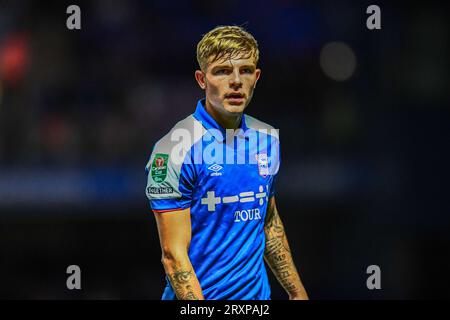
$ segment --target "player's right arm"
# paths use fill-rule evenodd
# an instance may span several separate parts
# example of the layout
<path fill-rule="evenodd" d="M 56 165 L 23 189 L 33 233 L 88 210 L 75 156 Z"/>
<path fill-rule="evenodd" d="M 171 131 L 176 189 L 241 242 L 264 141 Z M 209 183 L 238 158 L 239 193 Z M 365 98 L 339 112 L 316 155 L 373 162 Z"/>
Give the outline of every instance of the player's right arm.
<path fill-rule="evenodd" d="M 182 210 L 162 213 L 154 211 L 158 229 L 162 253 L 162 263 L 171 285 L 176 295 L 179 300 L 204 300 L 202 290 L 199 282 L 189 258 L 188 253 L 191 237 L 191 231 L 190 208 Z"/>
<path fill-rule="evenodd" d="M 146 194 L 155 217 L 157 225 L 162 253 L 161 260 L 165 270 L 166 276 L 176 296 L 180 300 L 204 299 L 203 293 L 188 254 L 191 240 L 191 214 L 190 209 L 196 182 L 196 169 L 190 153 L 192 146 L 185 143 L 180 145 L 179 140 L 173 138 L 173 133 L 178 129 L 191 130 L 194 117 L 189 117 L 178 123 L 172 130 L 156 143 L 146 167 L 147 179 Z"/>

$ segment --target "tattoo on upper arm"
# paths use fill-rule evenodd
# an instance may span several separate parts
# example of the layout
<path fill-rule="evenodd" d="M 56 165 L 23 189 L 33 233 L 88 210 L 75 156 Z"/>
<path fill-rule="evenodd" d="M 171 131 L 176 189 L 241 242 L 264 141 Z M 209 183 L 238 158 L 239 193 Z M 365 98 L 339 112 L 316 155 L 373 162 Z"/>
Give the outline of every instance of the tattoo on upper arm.
<path fill-rule="evenodd" d="M 191 285 L 189 284 L 192 278 L 193 273 L 191 269 L 191 271 L 175 270 L 175 272 L 169 275 L 169 279 L 178 299 L 183 300 L 197 300 L 199 299 L 195 294 Z"/>

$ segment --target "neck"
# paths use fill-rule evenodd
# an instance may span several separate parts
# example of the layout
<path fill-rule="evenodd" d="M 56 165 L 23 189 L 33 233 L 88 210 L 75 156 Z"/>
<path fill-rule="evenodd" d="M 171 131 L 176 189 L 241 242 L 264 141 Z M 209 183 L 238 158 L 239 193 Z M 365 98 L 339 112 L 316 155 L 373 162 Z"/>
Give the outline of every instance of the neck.
<path fill-rule="evenodd" d="M 236 130 L 239 126 L 241 122 L 242 114 L 242 113 L 233 114 L 227 113 L 221 113 L 216 111 L 214 107 L 212 107 L 208 101 L 209 100 L 206 100 L 205 107 L 206 111 L 210 114 L 217 123 L 225 129 L 231 129 Z"/>

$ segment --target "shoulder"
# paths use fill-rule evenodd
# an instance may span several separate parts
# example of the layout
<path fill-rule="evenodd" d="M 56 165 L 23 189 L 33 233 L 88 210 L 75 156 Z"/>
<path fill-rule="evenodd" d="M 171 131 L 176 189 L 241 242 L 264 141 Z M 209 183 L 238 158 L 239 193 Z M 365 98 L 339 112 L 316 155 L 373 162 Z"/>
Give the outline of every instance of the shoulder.
<path fill-rule="evenodd" d="M 250 129 L 257 130 L 255 131 L 263 132 L 277 139 L 278 141 L 279 137 L 279 130 L 268 124 L 253 117 L 246 114 L 244 114 L 245 119 L 247 127 Z"/>
<path fill-rule="evenodd" d="M 180 168 L 192 146 L 202 137 L 203 131 L 199 130 L 199 125 L 201 126 L 192 114 L 178 122 L 160 139 L 154 144 L 151 155 L 146 167 L 148 169 L 156 156 L 164 156 L 169 165 L 178 167 Z"/>
<path fill-rule="evenodd" d="M 187 138 L 188 133 L 192 138 L 194 135 L 194 129 L 196 120 L 192 114 L 178 122 L 172 127 L 168 133 L 167 133 L 160 139 L 156 142 L 153 149 L 153 154 L 155 151 L 159 152 L 170 153 L 174 146 L 180 143 L 180 136 L 183 136 Z"/>

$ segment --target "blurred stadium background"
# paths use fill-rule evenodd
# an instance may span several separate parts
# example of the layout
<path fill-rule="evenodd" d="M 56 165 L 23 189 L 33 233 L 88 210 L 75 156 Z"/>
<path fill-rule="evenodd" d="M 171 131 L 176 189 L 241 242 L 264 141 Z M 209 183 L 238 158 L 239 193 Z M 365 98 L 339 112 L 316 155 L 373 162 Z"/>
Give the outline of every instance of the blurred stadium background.
<path fill-rule="evenodd" d="M 71 2 L 0 1 L 0 270 L 1 274 L 0 299 L 159 299 L 165 283 L 156 226 L 145 196 L 145 166 L 153 144 L 179 120 L 191 113 L 202 93 L 194 81 L 195 47 L 202 34 L 219 24 L 244 25 L 260 43 L 262 78 L 247 113 L 280 128 L 283 162 L 277 184 L 278 204 L 302 279 L 312 299 L 390 299 L 449 298 L 450 247 L 448 185 L 449 149 L 449 21 L 442 3 L 398 4 L 381 2 L 327 1 L 228 1 L 75 1 L 81 8 L 81 31 L 68 31 L 66 8 Z M 82 268 L 82 290 L 78 292 L 66 290 L 66 268 L 73 263 Z M 366 7 L 377 3 L 382 9 L 382 30 L 370 31 L 366 28 Z M 382 290 L 369 291 L 366 287 L 366 267 L 373 264 L 382 267 Z M 271 275 L 273 299 L 288 298 Z"/>

